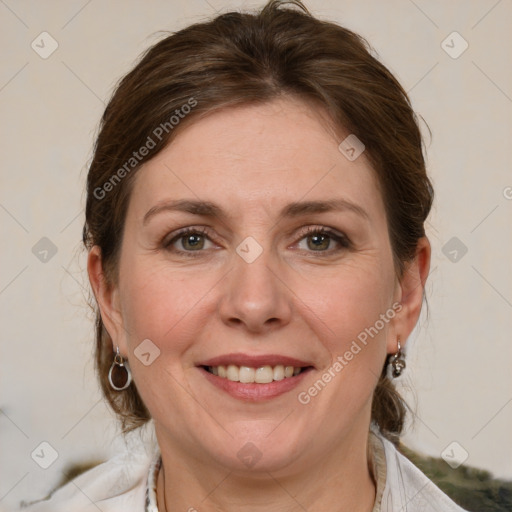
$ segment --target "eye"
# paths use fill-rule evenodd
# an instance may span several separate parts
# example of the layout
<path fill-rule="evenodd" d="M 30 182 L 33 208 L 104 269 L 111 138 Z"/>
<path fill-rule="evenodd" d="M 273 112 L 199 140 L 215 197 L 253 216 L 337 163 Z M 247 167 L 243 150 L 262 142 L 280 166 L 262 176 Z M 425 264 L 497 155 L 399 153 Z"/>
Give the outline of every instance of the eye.
<path fill-rule="evenodd" d="M 308 251 L 319 252 L 334 252 L 338 250 L 346 249 L 350 247 L 350 242 L 346 236 L 335 232 L 327 228 L 310 226 L 302 233 L 302 237 L 297 246 L 299 249 Z"/>
<path fill-rule="evenodd" d="M 213 248 L 213 244 L 206 233 L 207 229 L 185 228 L 177 233 L 169 240 L 164 242 L 164 246 L 168 251 L 183 252 L 199 252 L 205 249 Z"/>

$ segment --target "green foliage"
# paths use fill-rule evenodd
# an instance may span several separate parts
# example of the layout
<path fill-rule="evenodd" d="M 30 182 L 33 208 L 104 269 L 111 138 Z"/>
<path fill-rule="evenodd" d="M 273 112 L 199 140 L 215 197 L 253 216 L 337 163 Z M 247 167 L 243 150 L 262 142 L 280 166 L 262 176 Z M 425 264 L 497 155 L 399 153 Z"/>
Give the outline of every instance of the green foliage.
<path fill-rule="evenodd" d="M 512 482 L 493 478 L 489 471 L 462 465 L 453 470 L 442 458 L 424 457 L 400 444 L 399 450 L 443 491 L 454 501 L 466 510 L 473 512 L 512 512 Z"/>

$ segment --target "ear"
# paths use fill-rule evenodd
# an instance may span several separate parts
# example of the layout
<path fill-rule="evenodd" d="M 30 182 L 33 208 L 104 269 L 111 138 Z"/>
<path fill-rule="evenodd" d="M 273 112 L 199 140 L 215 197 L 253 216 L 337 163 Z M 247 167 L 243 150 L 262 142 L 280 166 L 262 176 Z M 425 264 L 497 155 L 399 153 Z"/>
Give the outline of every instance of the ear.
<path fill-rule="evenodd" d="M 393 323 L 393 329 L 394 335 L 388 339 L 387 354 L 395 353 L 397 349 L 397 337 L 400 337 L 401 345 L 404 346 L 407 339 L 416 325 L 419 318 L 423 301 L 424 290 L 430 267 L 431 253 L 431 247 L 427 237 L 422 237 L 418 242 L 413 260 L 407 263 L 397 288 L 397 301 L 401 304 L 402 308 L 397 314 Z"/>
<path fill-rule="evenodd" d="M 108 283 L 105 276 L 102 259 L 101 250 L 98 246 L 93 246 L 89 251 L 87 263 L 88 276 L 99 308 L 103 323 L 113 342 L 113 352 L 119 346 L 121 354 L 127 354 L 127 350 L 125 332 L 120 305 L 118 288 Z"/>

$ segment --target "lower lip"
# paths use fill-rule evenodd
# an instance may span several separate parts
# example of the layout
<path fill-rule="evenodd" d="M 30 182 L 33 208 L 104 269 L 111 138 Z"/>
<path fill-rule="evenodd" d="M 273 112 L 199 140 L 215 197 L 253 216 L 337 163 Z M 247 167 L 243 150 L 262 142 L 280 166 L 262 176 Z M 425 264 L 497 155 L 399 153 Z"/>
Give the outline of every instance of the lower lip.
<path fill-rule="evenodd" d="M 266 384 L 252 383 L 243 383 L 231 381 L 229 379 L 216 376 L 200 366 L 200 370 L 208 380 L 212 384 L 235 398 L 247 401 L 262 401 L 274 398 L 292 390 L 301 383 L 306 374 L 308 374 L 311 368 L 306 369 L 296 376 L 285 378 L 279 381 L 275 381 Z"/>

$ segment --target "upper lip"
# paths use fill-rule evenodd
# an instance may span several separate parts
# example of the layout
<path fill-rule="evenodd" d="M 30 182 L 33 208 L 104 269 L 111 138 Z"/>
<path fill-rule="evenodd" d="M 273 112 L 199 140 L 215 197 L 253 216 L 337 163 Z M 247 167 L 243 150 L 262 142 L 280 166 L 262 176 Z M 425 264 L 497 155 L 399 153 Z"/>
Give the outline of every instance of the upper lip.
<path fill-rule="evenodd" d="M 255 368 L 266 366 L 275 366 L 280 365 L 298 367 L 308 367 L 313 365 L 311 363 L 290 357 L 276 354 L 256 355 L 252 355 L 240 353 L 232 353 L 218 356 L 198 363 L 197 366 L 209 366 L 214 367 L 222 365 L 225 366 L 232 364 L 238 366 L 245 366 Z"/>

